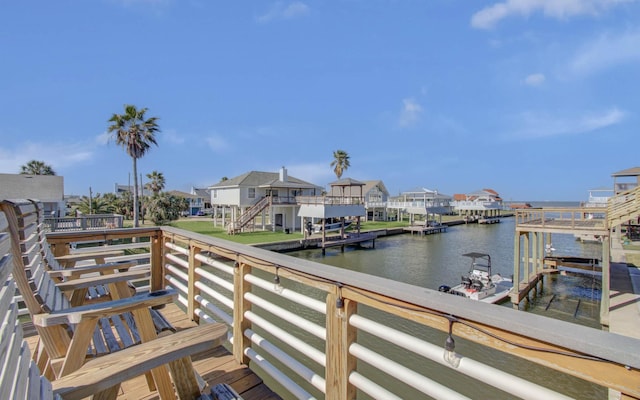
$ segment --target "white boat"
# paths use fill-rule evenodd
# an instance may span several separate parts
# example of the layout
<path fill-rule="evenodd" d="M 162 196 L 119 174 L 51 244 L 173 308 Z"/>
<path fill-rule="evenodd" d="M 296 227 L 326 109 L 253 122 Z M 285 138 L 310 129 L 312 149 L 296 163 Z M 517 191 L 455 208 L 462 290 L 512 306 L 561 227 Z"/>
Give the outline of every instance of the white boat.
<path fill-rule="evenodd" d="M 462 255 L 471 258 L 471 267 L 467 275 L 461 276 L 461 283 L 452 287 L 445 285 L 439 286 L 439 291 L 468 298 L 474 300 L 491 303 L 495 303 L 505 298 L 510 292 L 513 285 L 512 279 L 502 277 L 500 274 L 491 275 L 491 259 L 490 255 L 482 253 L 473 252 Z"/>
<path fill-rule="evenodd" d="M 313 224 L 313 233 L 319 233 L 324 230 L 325 232 L 338 231 L 343 227 L 343 221 L 338 218 L 328 218 L 325 220 L 321 220 L 319 223 Z M 347 229 L 351 225 L 353 221 L 344 219 L 344 229 Z"/>
<path fill-rule="evenodd" d="M 608 200 L 614 195 L 613 189 L 607 188 L 589 189 L 589 196 L 587 202 L 582 202 L 580 206 L 586 210 L 600 208 L 598 209 L 607 209 Z M 581 234 L 574 234 L 574 237 L 582 242 L 594 242 L 601 243 L 603 239 L 601 236 L 597 235 L 580 233 Z M 587 219 L 604 219 L 606 215 L 602 210 L 598 210 L 601 212 L 592 211 L 594 212 L 586 212 L 584 216 Z"/>

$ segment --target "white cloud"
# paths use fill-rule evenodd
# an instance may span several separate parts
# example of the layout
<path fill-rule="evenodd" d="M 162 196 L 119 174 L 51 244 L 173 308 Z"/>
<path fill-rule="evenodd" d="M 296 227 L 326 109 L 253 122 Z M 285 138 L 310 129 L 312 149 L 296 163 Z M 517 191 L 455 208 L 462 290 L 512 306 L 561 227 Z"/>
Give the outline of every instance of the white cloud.
<path fill-rule="evenodd" d="M 615 107 L 608 110 L 571 117 L 560 118 L 544 114 L 530 112 L 526 112 L 520 115 L 516 119 L 516 124 L 521 128 L 516 131 L 514 136 L 518 138 L 540 138 L 564 135 L 585 134 L 600 129 L 615 125 L 623 121 L 627 113 Z"/>
<path fill-rule="evenodd" d="M 100 145 L 104 145 L 108 144 L 112 137 L 112 133 L 105 131 L 95 137 L 95 142 Z"/>
<path fill-rule="evenodd" d="M 276 20 L 287 20 L 307 16 L 310 12 L 310 8 L 305 3 L 297 1 L 293 2 L 287 4 L 281 1 L 272 4 L 269 10 L 264 14 L 257 17 L 256 20 L 261 23 L 267 23 Z"/>
<path fill-rule="evenodd" d="M 557 19 L 566 19 L 570 17 L 582 15 L 597 15 L 609 8 L 621 3 L 626 3 L 635 0 L 507 0 L 503 2 L 496 3 L 477 12 L 472 16 L 471 25 L 476 28 L 483 29 L 488 29 L 492 28 L 501 20 L 515 15 L 525 17 L 525 18 L 537 12 L 542 12 L 545 16 Z"/>
<path fill-rule="evenodd" d="M 210 136 L 206 138 L 205 137 L 205 141 L 210 148 L 215 152 L 219 153 L 224 151 L 229 148 L 228 144 L 225 139 L 219 136 L 215 135 L 214 136 Z"/>
<path fill-rule="evenodd" d="M 165 141 L 172 144 L 182 144 L 185 142 L 185 138 L 182 136 L 178 135 L 176 131 L 174 130 L 168 130 L 160 132 L 160 137 Z"/>
<path fill-rule="evenodd" d="M 0 172 L 7 173 L 19 173 L 21 166 L 32 160 L 42 161 L 52 167 L 56 173 L 60 173 L 59 169 L 70 167 L 91 159 L 94 155 L 93 147 L 81 145 L 72 145 L 65 143 L 44 143 L 26 142 L 18 144 L 15 148 L 0 148 Z"/>
<path fill-rule="evenodd" d="M 418 122 L 422 113 L 422 107 L 415 100 L 411 98 L 403 99 L 403 107 L 401 111 L 398 123 L 400 127 L 408 127 L 413 125 Z"/>
<path fill-rule="evenodd" d="M 524 79 L 524 83 L 527 85 L 532 86 L 538 86 L 542 85 L 545 81 L 546 79 L 544 74 L 539 73 L 536 73 L 529 75 Z"/>
<path fill-rule="evenodd" d="M 628 32 L 618 35 L 605 34 L 600 36 L 591 42 L 584 45 L 573 57 L 569 64 L 569 69 L 571 74 L 587 75 L 619 65 L 627 63 L 640 63 L 640 31 Z"/>

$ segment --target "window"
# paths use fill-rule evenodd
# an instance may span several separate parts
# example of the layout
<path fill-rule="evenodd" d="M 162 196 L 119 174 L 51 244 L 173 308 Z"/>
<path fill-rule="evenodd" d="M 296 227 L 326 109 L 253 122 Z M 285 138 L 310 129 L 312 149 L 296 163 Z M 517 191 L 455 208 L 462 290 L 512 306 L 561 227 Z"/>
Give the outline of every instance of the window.
<path fill-rule="evenodd" d="M 253 199 L 256 197 L 256 192 L 255 188 L 249 188 L 248 191 L 248 198 Z"/>

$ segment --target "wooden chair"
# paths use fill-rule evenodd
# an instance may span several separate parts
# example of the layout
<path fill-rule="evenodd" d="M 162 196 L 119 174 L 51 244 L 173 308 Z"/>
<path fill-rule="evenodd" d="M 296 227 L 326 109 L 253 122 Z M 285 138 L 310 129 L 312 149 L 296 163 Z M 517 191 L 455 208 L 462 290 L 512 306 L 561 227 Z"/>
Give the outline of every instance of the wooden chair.
<path fill-rule="evenodd" d="M 32 251 L 32 246 L 38 246 L 41 258 L 37 262 L 43 262 L 52 276 L 58 281 L 68 281 L 77 279 L 86 274 L 111 274 L 115 271 L 126 274 L 127 279 L 121 282 L 148 277 L 148 269 L 138 270 L 132 273 L 128 270 L 136 264 L 132 262 L 116 262 L 104 263 L 105 257 L 119 255 L 122 251 L 114 252 L 107 251 L 75 255 L 71 254 L 63 257 L 66 261 L 63 266 L 54 255 L 46 239 L 44 228 L 44 213 L 42 203 L 36 200 L 19 199 L 17 200 L 4 200 L 5 206 L 13 208 L 18 222 L 18 230 L 21 241 L 25 244 L 21 247 L 24 261 L 27 266 L 34 261 L 24 257 L 33 257 L 37 255 L 37 251 Z M 71 299 L 71 304 L 76 307 L 88 301 L 90 302 L 107 299 L 118 299 L 110 296 L 111 289 L 106 285 L 98 285 L 84 288 L 76 288 Z M 76 260 L 96 259 L 96 265 L 81 267 L 74 267 Z M 135 293 L 135 288 L 129 291 L 131 295 Z M 123 289 L 122 293 L 127 294 Z"/>
<path fill-rule="evenodd" d="M 171 398 L 177 394 L 180 399 L 211 399 L 210 395 L 201 395 L 191 364 L 190 355 L 219 346 L 226 336 L 226 326 L 222 324 L 208 324 L 189 329 L 89 361 L 74 371 L 53 382 L 41 375 L 38 366 L 31 358 L 29 348 L 23 337 L 23 330 L 18 318 L 18 304 L 15 299 L 16 282 L 13 277 L 22 275 L 17 270 L 22 267 L 14 256 L 15 252 L 11 237 L 7 232 L 9 225 L 4 213 L 0 213 L 0 399 L 79 399 L 94 395 L 94 398 L 107 399 L 115 398 L 123 381 L 144 373 L 149 370 L 170 367 L 174 378 L 175 392 L 171 389 Z M 82 314 L 88 314 L 89 310 L 85 309 Z"/>
<path fill-rule="evenodd" d="M 68 295 L 71 307 L 98 301 L 113 300 L 131 296 L 136 293 L 129 281 L 135 279 L 148 278 L 150 272 L 148 268 L 132 271 L 128 269 L 136 264 L 132 262 L 116 262 L 80 267 L 72 267 L 66 268 L 57 262 L 46 240 L 43 227 L 44 215 L 42 203 L 36 200 L 24 200 L 4 200 L 2 207 L 6 208 L 11 207 L 16 217 L 19 238 L 23 261 L 30 274 L 32 265 L 36 266 L 42 263 L 49 274 L 60 289 Z M 157 332 L 174 329 L 161 313 L 156 310 L 151 310 L 151 315 Z M 91 258 L 101 259 L 114 253 L 108 251 L 103 253 L 91 253 Z M 89 278 L 83 280 L 82 275 L 97 273 L 104 276 L 102 279 Z M 83 254 L 74 259 L 84 259 L 87 254 Z"/>
<path fill-rule="evenodd" d="M 158 337 L 149 308 L 161 306 L 177 299 L 177 292 L 168 290 L 126 297 L 123 295 L 117 300 L 72 307 L 60 287 L 54 282 L 45 269 L 38 247 L 21 239 L 18 227 L 19 223 L 14 208 L 3 202 L 2 207 L 7 219 L 9 233 L 12 239 L 12 251 L 18 266 L 12 271 L 19 290 L 32 318 L 40 339 L 40 343 L 36 358 L 38 366 L 48 378 L 60 378 L 80 368 L 84 363 L 86 358 L 115 352 L 142 342 L 150 341 Z M 174 393 L 166 368 L 157 368 L 150 371 L 154 379 L 148 378 L 149 388 L 157 388 L 160 393 Z M 84 278 L 62 283 L 63 287 L 72 290 L 98 284 L 105 280 L 111 284 L 122 278 L 120 273 L 92 278 Z M 115 284 L 114 292 L 118 292 L 122 288 Z M 28 266 L 24 265 L 24 260 L 28 260 Z"/>

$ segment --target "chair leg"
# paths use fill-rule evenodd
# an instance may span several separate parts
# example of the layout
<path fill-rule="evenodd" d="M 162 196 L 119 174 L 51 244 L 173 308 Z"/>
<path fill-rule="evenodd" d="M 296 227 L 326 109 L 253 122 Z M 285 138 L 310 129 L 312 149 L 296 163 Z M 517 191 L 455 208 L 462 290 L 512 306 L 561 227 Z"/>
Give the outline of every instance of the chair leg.
<path fill-rule="evenodd" d="M 193 365 L 189 356 L 169 363 L 170 370 L 179 399 L 192 399 L 200 397 L 201 391 L 200 386 L 195 374 Z"/>
<path fill-rule="evenodd" d="M 120 384 L 117 384 L 108 389 L 105 390 L 94 394 L 92 397 L 93 400 L 115 400 L 117 397 L 120 388 Z"/>

